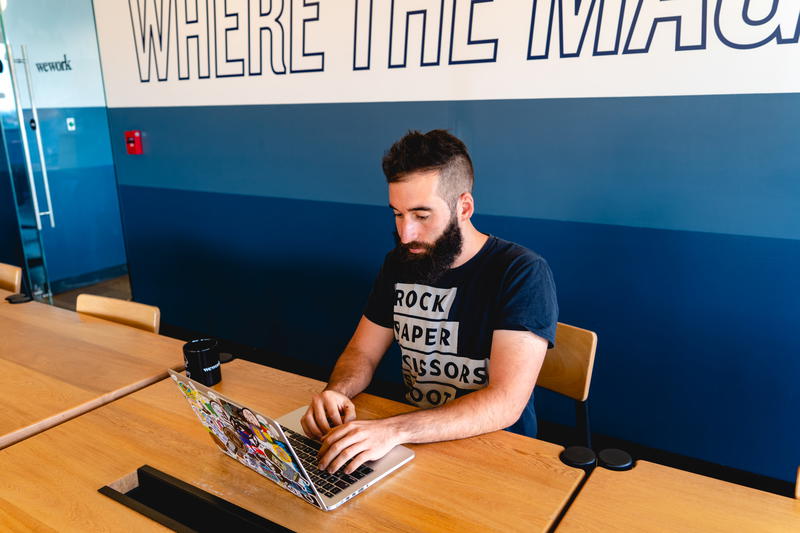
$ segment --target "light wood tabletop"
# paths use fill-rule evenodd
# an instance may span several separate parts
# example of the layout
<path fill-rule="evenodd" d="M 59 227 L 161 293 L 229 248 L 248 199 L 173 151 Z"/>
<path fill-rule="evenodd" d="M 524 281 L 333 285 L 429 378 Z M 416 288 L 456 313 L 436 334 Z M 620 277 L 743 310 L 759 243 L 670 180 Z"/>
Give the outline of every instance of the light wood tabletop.
<path fill-rule="evenodd" d="M 0 449 L 164 378 L 168 367 L 178 369 L 183 367 L 182 341 L 37 302 L 11 304 L 5 301 L 8 291 L 0 290 L 0 406 L 4 407 L 0 421 Z"/>
<path fill-rule="evenodd" d="M 460 531 L 523 531 L 527 533 L 547 530 L 582 478 L 583 472 L 565 466 L 558 460 L 559 446 L 502 431 L 459 441 L 412 446 L 417 458 L 332 512 L 321 511 L 220 452 L 172 380 L 164 380 L 1 451 L 0 457 L 0 530 L 119 531 L 163 530 L 160 525 L 97 492 L 100 487 L 120 479 L 146 463 L 151 466 L 296 531 Z M 222 382 L 214 388 L 235 400 L 270 415 L 279 416 L 306 404 L 312 394 L 322 388 L 321 382 L 244 361 L 237 360 L 222 366 Z M 359 418 L 386 416 L 414 408 L 399 403 L 364 394 L 355 398 Z"/>
<path fill-rule="evenodd" d="M 560 532 L 602 532 L 612 531 L 671 532 L 781 532 L 800 531 L 800 501 L 644 461 L 639 461 L 631 471 L 615 472 L 600 468 L 594 470 L 556 530 Z"/>

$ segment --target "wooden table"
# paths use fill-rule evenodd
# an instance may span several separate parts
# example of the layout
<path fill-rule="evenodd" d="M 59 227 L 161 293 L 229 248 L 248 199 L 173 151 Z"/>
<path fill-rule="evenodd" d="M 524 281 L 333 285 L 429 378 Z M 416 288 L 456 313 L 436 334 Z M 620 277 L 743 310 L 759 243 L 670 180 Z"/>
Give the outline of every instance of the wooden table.
<path fill-rule="evenodd" d="M 620 531 L 655 532 L 781 532 L 800 531 L 800 501 L 644 461 L 638 461 L 634 469 L 623 472 L 614 472 L 601 468 L 595 469 L 571 506 L 557 529 L 558 532 L 597 532 Z"/>
<path fill-rule="evenodd" d="M 17 528 L 68 531 L 140 531 L 163 530 L 158 524 L 98 493 L 98 489 L 147 464 L 296 531 L 510 531 L 545 531 L 581 480 L 583 472 L 565 466 L 557 459 L 561 447 L 502 431 L 459 441 L 413 446 L 417 458 L 336 510 L 324 513 L 221 453 L 197 419 L 172 380 L 165 380 L 47 431 L 0 452 L 0 530 Z M 323 383 L 244 361 L 234 361 L 222 367 L 223 381 L 215 387 L 220 393 L 276 417 L 306 404 Z M 355 400 L 360 418 L 384 416 L 412 409 L 408 406 L 369 395 L 360 395 Z"/>
<path fill-rule="evenodd" d="M 0 417 L 0 449 L 164 378 L 168 367 L 179 369 L 183 367 L 182 342 L 134 328 L 36 302 L 12 304 L 5 301 L 8 291 L 0 290 L 0 405 L 3 411 Z"/>

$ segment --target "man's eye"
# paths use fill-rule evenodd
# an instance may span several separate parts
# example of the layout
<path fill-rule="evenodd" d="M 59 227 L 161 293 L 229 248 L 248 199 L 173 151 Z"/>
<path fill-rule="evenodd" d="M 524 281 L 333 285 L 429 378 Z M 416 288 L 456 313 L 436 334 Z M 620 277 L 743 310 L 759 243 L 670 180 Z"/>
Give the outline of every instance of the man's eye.
<path fill-rule="evenodd" d="M 397 218 L 401 218 L 402 216 L 402 214 L 398 213 L 393 213 L 394 217 Z"/>
<path fill-rule="evenodd" d="M 429 215 L 417 215 L 416 219 L 417 218 L 419 220 L 427 220 L 429 217 Z"/>

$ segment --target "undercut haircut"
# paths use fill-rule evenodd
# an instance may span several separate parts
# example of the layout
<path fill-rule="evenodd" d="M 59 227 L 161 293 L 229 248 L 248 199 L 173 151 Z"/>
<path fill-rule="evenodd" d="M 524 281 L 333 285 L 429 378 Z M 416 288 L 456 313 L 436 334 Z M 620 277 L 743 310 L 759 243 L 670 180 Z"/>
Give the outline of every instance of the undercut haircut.
<path fill-rule="evenodd" d="M 454 213 L 456 208 L 458 199 L 465 191 L 471 193 L 474 182 L 474 173 L 472 163 L 466 147 L 462 141 L 445 130 L 437 129 L 423 134 L 416 130 L 410 131 L 386 152 L 382 161 L 382 167 L 388 183 L 404 182 L 409 175 L 416 172 L 439 171 L 440 176 L 436 192 L 447 204 Z"/>

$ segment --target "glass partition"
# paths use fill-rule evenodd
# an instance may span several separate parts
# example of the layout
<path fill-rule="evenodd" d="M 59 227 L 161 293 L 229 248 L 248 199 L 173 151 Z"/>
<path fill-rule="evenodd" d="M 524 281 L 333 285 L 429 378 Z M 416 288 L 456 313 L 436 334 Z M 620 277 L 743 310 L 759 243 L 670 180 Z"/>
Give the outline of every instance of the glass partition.
<path fill-rule="evenodd" d="M 35 298 L 52 303 L 51 295 L 128 273 L 127 269 L 108 126 L 107 111 L 91 0 L 0 0 L 0 27 L 2 32 L 0 86 L 0 113 L 5 159 L 0 165 L 13 184 L 20 235 L 23 243 L 27 287 Z"/>

